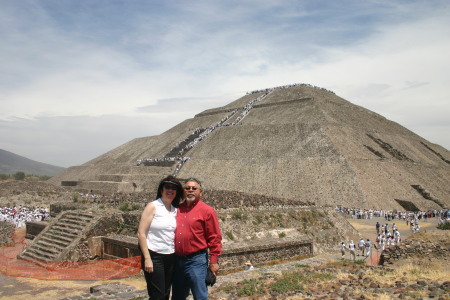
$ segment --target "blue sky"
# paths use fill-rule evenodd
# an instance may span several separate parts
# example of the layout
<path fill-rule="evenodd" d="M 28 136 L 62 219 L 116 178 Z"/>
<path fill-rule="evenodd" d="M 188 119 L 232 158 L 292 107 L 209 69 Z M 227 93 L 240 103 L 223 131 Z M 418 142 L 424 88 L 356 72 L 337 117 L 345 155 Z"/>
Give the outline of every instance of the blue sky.
<path fill-rule="evenodd" d="M 406 127 L 430 141 L 450 149 L 450 1 L 362 1 L 358 0 L 238 1 L 63 0 L 20 1 L 0 0 L 0 58 L 2 66 L 0 76 L 0 148 L 38 161 L 66 167 L 84 163 L 136 137 L 156 135 L 208 108 L 222 106 L 253 90 L 295 83 L 306 83 L 329 89 L 349 101 L 374 111 Z"/>

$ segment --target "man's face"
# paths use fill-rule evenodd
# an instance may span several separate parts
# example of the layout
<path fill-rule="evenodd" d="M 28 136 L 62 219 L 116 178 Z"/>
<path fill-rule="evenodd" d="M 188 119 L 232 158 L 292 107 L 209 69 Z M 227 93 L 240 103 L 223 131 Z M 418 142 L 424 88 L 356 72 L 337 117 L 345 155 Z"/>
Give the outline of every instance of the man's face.
<path fill-rule="evenodd" d="M 194 181 L 189 181 L 185 183 L 184 188 L 184 197 L 186 200 L 191 202 L 198 199 L 202 196 L 202 191 L 198 183 Z"/>

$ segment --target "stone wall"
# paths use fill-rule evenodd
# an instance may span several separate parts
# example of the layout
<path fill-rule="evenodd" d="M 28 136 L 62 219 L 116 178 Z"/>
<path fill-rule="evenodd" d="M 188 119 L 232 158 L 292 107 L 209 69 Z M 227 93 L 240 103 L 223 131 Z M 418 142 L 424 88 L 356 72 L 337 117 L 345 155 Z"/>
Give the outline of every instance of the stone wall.
<path fill-rule="evenodd" d="M 15 225 L 8 222 L 0 222 L 0 247 L 12 244 L 13 243 L 12 236 L 15 230 Z"/>
<path fill-rule="evenodd" d="M 48 222 L 43 221 L 39 221 L 37 222 L 26 222 L 26 236 L 24 236 L 28 239 L 33 239 L 44 229 L 45 229 L 48 224 Z"/>
<path fill-rule="evenodd" d="M 272 261 L 278 261 L 301 257 L 308 257 L 313 255 L 313 245 L 311 241 L 293 241 L 291 242 L 284 242 L 276 244 L 258 245 L 254 245 L 246 247 L 231 249 L 224 249 L 222 257 L 220 259 L 221 270 L 225 271 L 243 268 L 246 261 L 251 261 L 254 266 L 260 266 L 268 263 Z"/>
<path fill-rule="evenodd" d="M 121 235 L 113 235 L 105 237 L 101 237 L 102 249 L 102 253 L 101 257 L 104 259 L 108 259 L 125 258 L 137 256 L 141 255 L 141 252 L 138 246 L 137 238 Z"/>
<path fill-rule="evenodd" d="M 223 249 L 223 253 L 220 260 L 221 271 L 226 271 L 238 269 L 242 269 L 245 262 L 249 260 L 256 266 L 260 266 L 268 263 L 272 261 L 277 261 L 290 259 L 298 257 L 307 257 L 313 255 L 313 245 L 311 241 L 295 241 L 293 242 L 283 242 L 265 245 L 258 245 L 246 246 L 238 248 L 228 249 Z M 126 258 L 140 255 L 140 250 L 138 246 L 138 238 L 120 235 L 111 235 L 106 237 L 101 237 L 102 249 L 101 257 L 104 259 Z"/>
<path fill-rule="evenodd" d="M 380 265 L 394 264 L 400 260 L 413 257 L 418 258 L 431 259 L 435 257 L 441 259 L 450 257 L 450 242 L 448 239 L 444 239 L 432 241 L 428 241 L 418 240 L 413 239 L 404 241 L 401 245 L 397 246 L 392 246 L 385 249 L 382 253 L 380 257 Z"/>
<path fill-rule="evenodd" d="M 60 212 L 64 211 L 73 210 L 77 210 L 81 209 L 82 205 L 81 203 L 69 202 L 56 202 L 58 203 L 54 203 L 50 204 L 50 213 L 51 217 L 56 217 Z"/>
<path fill-rule="evenodd" d="M 202 200 L 216 209 L 239 208 L 246 208 L 251 207 L 255 208 L 264 207 L 276 207 L 289 205 L 304 206 L 314 205 L 313 202 L 267 196 L 259 194 L 253 194 L 235 191 L 215 190 L 210 190 L 206 187 L 203 193 Z M 139 204 L 143 207 L 149 202 L 154 200 L 156 197 L 156 192 L 137 192 L 135 193 L 115 193 L 103 197 L 99 200 L 95 200 L 98 202 L 109 204 L 114 207 L 118 207 L 123 203 L 135 203 Z M 183 182 L 182 178 L 179 180 Z"/>
<path fill-rule="evenodd" d="M 311 202 L 267 196 L 257 194 L 253 194 L 235 191 L 215 190 L 207 190 L 203 193 L 202 200 L 206 203 L 217 209 L 238 208 L 261 208 L 285 206 L 293 205 L 300 206 L 309 206 L 315 204 Z"/>

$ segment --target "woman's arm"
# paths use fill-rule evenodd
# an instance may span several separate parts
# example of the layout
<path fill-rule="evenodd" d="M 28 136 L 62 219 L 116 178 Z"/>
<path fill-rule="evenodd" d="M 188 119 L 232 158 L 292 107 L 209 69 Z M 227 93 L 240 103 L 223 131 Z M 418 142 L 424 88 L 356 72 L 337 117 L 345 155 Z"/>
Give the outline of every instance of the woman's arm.
<path fill-rule="evenodd" d="M 153 266 L 149 251 L 148 249 L 146 236 L 151 224 L 156 211 L 155 207 L 153 203 L 148 203 L 143 212 L 139 223 L 137 235 L 138 237 L 139 246 L 144 257 L 144 264 L 143 268 L 145 271 L 150 273 L 153 272 Z"/>

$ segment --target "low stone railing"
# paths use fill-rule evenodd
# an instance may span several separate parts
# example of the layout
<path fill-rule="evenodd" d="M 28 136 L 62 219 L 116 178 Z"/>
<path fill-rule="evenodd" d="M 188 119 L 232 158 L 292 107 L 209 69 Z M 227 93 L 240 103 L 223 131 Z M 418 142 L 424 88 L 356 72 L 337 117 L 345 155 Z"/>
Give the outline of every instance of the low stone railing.
<path fill-rule="evenodd" d="M 398 246 L 392 246 L 385 249 L 382 253 L 380 257 L 380 265 L 392 264 L 401 259 L 412 257 L 422 257 L 428 259 L 432 257 L 450 257 L 450 242 L 447 240 L 429 242 L 425 242 L 418 240 L 406 240 Z"/>
<path fill-rule="evenodd" d="M 222 271 L 237 269 L 242 268 L 246 261 L 250 260 L 255 266 L 266 264 L 272 261 L 279 261 L 299 257 L 307 257 L 313 255 L 313 244 L 309 241 L 291 241 L 287 242 L 264 245 L 253 245 L 230 249 L 223 249 L 223 253 L 220 259 L 220 266 Z M 101 237 L 101 249 L 102 253 L 97 254 L 104 259 L 126 258 L 140 255 L 140 250 L 137 242 L 137 238 L 120 235 L 113 235 L 115 236 Z"/>

